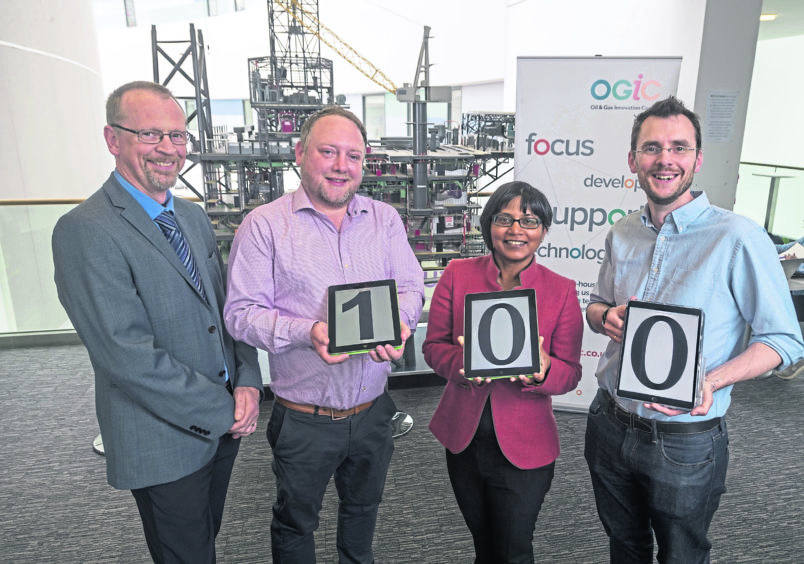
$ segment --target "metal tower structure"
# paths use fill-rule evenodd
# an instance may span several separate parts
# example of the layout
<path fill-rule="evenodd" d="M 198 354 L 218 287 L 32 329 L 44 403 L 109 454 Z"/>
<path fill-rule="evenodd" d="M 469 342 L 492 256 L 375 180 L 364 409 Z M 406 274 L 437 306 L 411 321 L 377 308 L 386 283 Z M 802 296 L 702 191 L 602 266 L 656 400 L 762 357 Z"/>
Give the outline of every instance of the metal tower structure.
<path fill-rule="evenodd" d="M 214 128 L 211 118 L 211 106 L 207 77 L 203 36 L 190 24 L 190 40 L 158 40 L 156 27 L 152 25 L 152 49 L 154 81 L 170 88 L 178 100 L 185 102 L 188 117 L 187 122 L 193 141 L 188 153 L 188 161 L 192 163 L 180 175 L 182 182 L 201 199 L 216 231 L 224 255 L 243 216 L 258 205 L 272 200 L 283 193 L 283 171 L 292 165 L 294 158 L 290 134 L 285 134 L 281 139 L 255 138 L 253 127 L 236 127 L 233 135 L 224 127 Z M 199 188 L 189 180 L 188 174 L 200 164 L 203 187 Z"/>
<path fill-rule="evenodd" d="M 189 110 L 187 114 L 186 122 L 188 130 L 197 132 L 197 138 L 193 140 L 191 151 L 202 150 L 213 136 L 209 91 L 206 74 L 206 66 L 203 34 L 199 29 L 197 34 L 194 25 L 190 24 L 190 36 L 188 40 L 158 40 L 156 26 L 152 24 L 151 31 L 153 74 L 153 81 L 172 90 L 176 100 L 184 101 Z M 188 180 L 188 174 L 198 163 L 198 160 L 179 174 L 180 180 L 197 196 L 203 200 L 205 195 Z M 202 175 L 205 179 L 207 175 L 202 162 Z M 196 142 L 200 148 L 195 148 Z"/>
<path fill-rule="evenodd" d="M 250 101 L 258 116 L 258 140 L 271 148 L 288 149 L 289 134 L 298 133 L 307 116 L 329 104 L 334 104 L 332 61 L 320 57 L 320 25 L 318 19 L 318 0 L 268 0 L 270 54 L 266 57 L 248 59 L 250 90 Z"/>

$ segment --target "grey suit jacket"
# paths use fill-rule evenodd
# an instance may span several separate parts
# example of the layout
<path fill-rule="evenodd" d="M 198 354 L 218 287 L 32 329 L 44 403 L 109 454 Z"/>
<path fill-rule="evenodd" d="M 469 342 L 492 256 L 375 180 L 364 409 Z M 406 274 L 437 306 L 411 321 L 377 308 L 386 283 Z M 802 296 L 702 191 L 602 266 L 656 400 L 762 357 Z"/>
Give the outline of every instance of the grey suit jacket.
<path fill-rule="evenodd" d="M 140 205 L 111 175 L 101 189 L 57 221 L 52 240 L 56 283 L 60 300 L 88 351 L 95 374 L 96 411 L 104 443 L 109 484 L 120 489 L 134 489 L 173 481 L 197 471 L 212 458 L 220 438 L 234 423 L 234 400 L 225 387 L 224 366 L 234 385 L 263 389 L 255 348 L 230 339 L 221 317 L 225 299 L 224 267 L 209 220 L 200 206 L 177 198 L 174 202 L 176 218 L 198 266 L 208 300 L 201 296 L 173 248 Z"/>

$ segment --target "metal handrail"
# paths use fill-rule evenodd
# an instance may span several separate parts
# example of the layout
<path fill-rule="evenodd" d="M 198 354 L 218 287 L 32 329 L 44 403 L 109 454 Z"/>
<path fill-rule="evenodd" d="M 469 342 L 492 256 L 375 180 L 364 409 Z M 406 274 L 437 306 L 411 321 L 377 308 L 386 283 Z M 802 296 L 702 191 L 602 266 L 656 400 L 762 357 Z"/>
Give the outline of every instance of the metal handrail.
<path fill-rule="evenodd" d="M 742 161 L 738 164 L 742 165 L 759 166 L 763 167 L 788 169 L 795 170 L 804 171 L 804 167 L 799 167 L 784 165 L 779 165 L 763 163 L 747 162 Z"/>

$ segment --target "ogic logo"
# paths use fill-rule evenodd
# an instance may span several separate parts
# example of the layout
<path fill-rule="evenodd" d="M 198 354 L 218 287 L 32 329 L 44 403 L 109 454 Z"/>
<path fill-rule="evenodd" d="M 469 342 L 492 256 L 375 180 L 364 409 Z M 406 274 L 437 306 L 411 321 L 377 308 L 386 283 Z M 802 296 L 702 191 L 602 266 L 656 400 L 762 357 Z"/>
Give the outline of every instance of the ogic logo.
<path fill-rule="evenodd" d="M 590 139 L 563 139 L 561 138 L 550 140 L 543 138 L 539 138 L 537 133 L 531 132 L 526 139 L 527 147 L 527 155 L 535 154 L 541 156 L 549 154 L 560 156 L 591 156 L 594 152 L 594 141 Z"/>
<path fill-rule="evenodd" d="M 661 89 L 661 84 L 655 80 L 644 80 L 643 74 L 639 74 L 635 80 L 631 81 L 624 79 L 616 80 L 613 82 L 603 79 L 596 80 L 591 86 L 591 94 L 594 99 L 600 101 L 605 100 L 610 97 L 622 101 L 629 99 L 652 101 L 658 99 Z"/>

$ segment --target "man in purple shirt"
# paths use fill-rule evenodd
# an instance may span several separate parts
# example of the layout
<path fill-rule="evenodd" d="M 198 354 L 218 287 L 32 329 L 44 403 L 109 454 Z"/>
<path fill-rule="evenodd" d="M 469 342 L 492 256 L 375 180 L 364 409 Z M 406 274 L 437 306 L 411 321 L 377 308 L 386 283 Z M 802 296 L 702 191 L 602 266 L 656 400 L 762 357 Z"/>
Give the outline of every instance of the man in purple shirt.
<path fill-rule="evenodd" d="M 234 338 L 268 351 L 275 400 L 267 430 L 277 487 L 271 530 L 273 562 L 315 562 L 314 535 L 326 486 L 334 473 L 339 499 L 337 546 L 340 562 L 373 562 L 372 543 L 378 508 L 393 448 L 391 420 L 397 409 L 385 390 L 391 360 L 400 358 L 403 352 L 386 344 L 363 355 L 328 354 L 327 293 L 328 286 L 393 278 L 397 282 L 402 337 L 407 340 L 418 320 L 424 300 L 422 271 L 410 247 L 399 214 L 389 205 L 358 195 L 367 141 L 365 129 L 354 113 L 332 105 L 307 118 L 295 149 L 301 176 L 301 188 L 251 212 L 239 228 L 229 256 L 229 293 L 224 312 L 226 325 Z"/>

